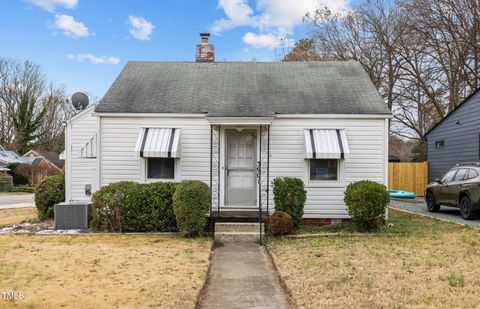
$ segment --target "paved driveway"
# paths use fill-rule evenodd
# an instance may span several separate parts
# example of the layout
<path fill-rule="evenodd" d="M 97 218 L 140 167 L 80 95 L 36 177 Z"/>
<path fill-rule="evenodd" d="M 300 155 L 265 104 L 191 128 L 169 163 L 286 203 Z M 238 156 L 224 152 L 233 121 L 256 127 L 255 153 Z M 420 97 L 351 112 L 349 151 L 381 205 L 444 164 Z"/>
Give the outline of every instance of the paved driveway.
<path fill-rule="evenodd" d="M 476 227 L 480 227 L 480 217 L 475 220 L 464 220 L 460 214 L 459 209 L 453 207 L 443 206 L 440 207 L 440 211 L 437 213 L 429 213 L 424 202 L 416 203 L 403 202 L 395 200 L 393 200 L 389 203 L 391 207 L 400 209 L 426 216 L 440 219 Z"/>
<path fill-rule="evenodd" d="M 34 195 L 32 194 L 0 194 L 0 209 L 11 208 L 35 207 L 34 199 Z"/>

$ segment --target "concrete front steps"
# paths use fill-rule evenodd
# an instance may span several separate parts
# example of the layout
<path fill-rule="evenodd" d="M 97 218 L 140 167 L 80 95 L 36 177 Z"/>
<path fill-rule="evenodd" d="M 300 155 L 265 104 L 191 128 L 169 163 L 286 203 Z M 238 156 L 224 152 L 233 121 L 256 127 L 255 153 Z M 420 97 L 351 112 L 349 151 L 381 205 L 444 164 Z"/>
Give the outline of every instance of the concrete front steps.
<path fill-rule="evenodd" d="M 221 243 L 228 242 L 243 242 L 247 243 L 258 242 L 260 241 L 260 223 L 248 222 L 216 222 L 215 225 L 214 240 Z M 264 232 L 264 224 L 262 224 L 262 235 Z"/>

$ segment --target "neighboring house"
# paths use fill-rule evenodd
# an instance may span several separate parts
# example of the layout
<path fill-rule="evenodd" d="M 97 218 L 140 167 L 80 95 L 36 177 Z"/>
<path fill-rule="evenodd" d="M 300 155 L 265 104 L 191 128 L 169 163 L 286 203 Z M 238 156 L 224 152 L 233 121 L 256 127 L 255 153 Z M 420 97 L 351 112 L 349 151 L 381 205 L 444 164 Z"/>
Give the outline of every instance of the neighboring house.
<path fill-rule="evenodd" d="M 447 171 L 459 163 L 480 162 L 480 99 L 479 88 L 463 101 L 451 112 L 431 129 L 425 135 L 427 147 L 427 160 L 429 164 L 429 181 L 442 177 Z"/>
<path fill-rule="evenodd" d="M 0 144 L 0 167 L 7 167 L 9 164 L 14 163 L 22 163 L 17 159 L 21 156 L 16 153 L 17 152 L 12 151 L 8 151 L 3 147 Z"/>
<path fill-rule="evenodd" d="M 46 176 L 55 174 L 62 173 L 62 168 L 57 166 L 56 164 L 61 164 L 57 161 L 55 165 L 48 159 L 38 152 L 34 151 L 30 151 L 23 156 L 20 155 L 13 151 L 9 151 L 5 150 L 1 145 L 0 147 L 0 167 L 6 167 L 11 164 L 23 164 L 23 166 L 18 168 L 16 172 L 27 178 L 31 184 L 35 184 Z"/>
<path fill-rule="evenodd" d="M 201 52 L 197 52 L 197 62 L 129 62 L 97 106 L 89 108 L 66 122 L 66 201 L 89 201 L 92 192 L 107 184 L 125 180 L 138 182 L 200 180 L 208 184 L 212 191 L 212 211 L 258 211 L 259 207 L 270 212 L 274 210 L 272 182 L 275 177 L 298 177 L 304 181 L 307 194 L 304 218 L 325 219 L 349 218 L 343 199 L 346 185 L 351 182 L 367 179 L 384 184 L 388 184 L 388 136 L 390 112 L 361 65 L 356 62 L 290 62 L 276 63 L 240 62 L 213 63 L 213 48 L 209 48 L 204 59 Z"/>
<path fill-rule="evenodd" d="M 65 160 L 60 158 L 59 154 L 54 152 L 41 150 L 39 149 L 35 149 L 27 152 L 24 156 L 25 157 L 40 157 L 44 158 L 47 164 L 49 169 L 55 170 L 61 173 L 63 173 L 63 169 L 65 164 Z"/>

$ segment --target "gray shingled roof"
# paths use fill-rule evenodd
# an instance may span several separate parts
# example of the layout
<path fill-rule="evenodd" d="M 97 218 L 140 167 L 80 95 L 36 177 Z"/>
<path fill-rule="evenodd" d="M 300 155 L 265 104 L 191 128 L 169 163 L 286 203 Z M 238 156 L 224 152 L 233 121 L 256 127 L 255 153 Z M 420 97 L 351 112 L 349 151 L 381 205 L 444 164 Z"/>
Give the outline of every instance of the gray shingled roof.
<path fill-rule="evenodd" d="M 390 112 L 366 73 L 358 62 L 233 62 L 211 63 L 171 62 L 129 62 L 125 67 L 96 108 L 95 112 L 128 113 L 205 113 L 211 116 L 262 116 L 276 114 L 389 114 Z"/>

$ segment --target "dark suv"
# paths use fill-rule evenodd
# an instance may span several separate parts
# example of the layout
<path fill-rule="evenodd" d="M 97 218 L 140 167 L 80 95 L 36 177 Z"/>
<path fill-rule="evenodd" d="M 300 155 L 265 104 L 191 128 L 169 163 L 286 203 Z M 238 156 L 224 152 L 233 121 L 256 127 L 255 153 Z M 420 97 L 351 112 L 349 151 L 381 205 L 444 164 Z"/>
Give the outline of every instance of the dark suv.
<path fill-rule="evenodd" d="M 425 194 L 425 198 L 427 205 L 428 211 L 433 212 L 438 212 L 441 205 L 459 207 L 461 215 L 464 219 L 469 220 L 475 219 L 477 215 L 477 210 L 480 209 L 480 163 L 466 163 L 464 164 L 458 164 L 447 172 L 441 179 L 435 179 L 435 181 L 427 186 Z"/>

